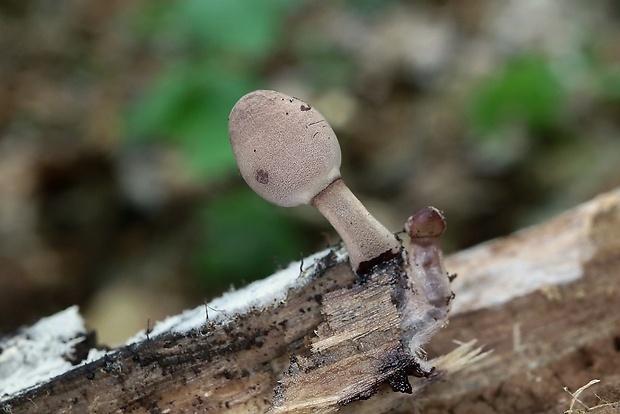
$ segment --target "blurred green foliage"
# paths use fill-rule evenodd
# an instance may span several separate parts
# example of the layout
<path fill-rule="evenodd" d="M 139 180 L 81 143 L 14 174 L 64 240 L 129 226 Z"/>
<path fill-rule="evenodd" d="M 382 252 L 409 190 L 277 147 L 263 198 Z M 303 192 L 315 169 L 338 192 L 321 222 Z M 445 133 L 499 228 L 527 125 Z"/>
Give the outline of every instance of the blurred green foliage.
<path fill-rule="evenodd" d="M 190 170 L 200 179 L 215 180 L 235 171 L 236 166 L 227 137 L 227 121 L 230 110 L 238 98 L 251 89 L 254 82 L 243 76 L 237 76 L 210 62 L 201 62 L 194 65 L 189 64 L 168 68 L 130 111 L 127 122 L 128 137 L 142 139 L 157 139 L 169 141 L 178 147 L 182 152 Z"/>
<path fill-rule="evenodd" d="M 469 104 L 469 122 L 475 132 L 476 137 L 482 138 L 502 136 L 494 133 L 508 125 L 518 124 L 527 128 L 532 138 L 536 138 L 538 132 L 558 131 L 570 129 L 571 120 L 566 118 L 569 97 L 585 93 L 585 98 L 593 101 L 615 103 L 620 100 L 620 70 L 593 56 L 583 55 L 579 61 L 554 61 L 537 54 L 524 54 L 513 57 L 480 82 L 471 94 Z"/>
<path fill-rule="evenodd" d="M 479 84 L 472 97 L 470 116 L 470 121 L 478 137 L 487 137 L 492 132 L 503 126 L 518 123 L 534 130 L 554 129 L 559 125 L 564 108 L 566 94 L 561 79 L 553 72 L 545 59 L 536 55 L 524 55 L 510 60 Z"/>
<path fill-rule="evenodd" d="M 175 2 L 153 1 L 134 15 L 134 25 L 140 37 L 152 47 L 163 51 L 170 60 L 126 113 L 126 135 L 128 139 L 164 141 L 183 152 L 189 170 L 202 182 L 217 182 L 238 173 L 228 138 L 227 119 L 232 106 L 242 95 L 261 86 L 260 69 L 275 52 L 282 35 L 284 18 L 296 3 L 284 0 L 186 0 Z M 240 189 L 231 189 L 205 205 L 197 216 L 197 227 L 202 241 L 194 252 L 196 269 L 209 287 L 233 283 L 240 280 L 267 275 L 274 270 L 274 257 L 282 261 L 297 259 L 303 249 L 303 235 L 278 208 L 269 204 L 244 186 Z"/>
<path fill-rule="evenodd" d="M 301 258 L 302 246 L 300 235 L 303 234 L 301 226 L 293 220 L 282 214 L 282 210 L 269 204 L 252 192 L 242 189 L 222 196 L 205 205 L 201 215 L 205 238 L 200 250 L 201 254 L 196 255 L 196 263 L 200 269 L 206 269 L 212 275 L 222 275 L 221 279 L 208 281 L 211 283 L 219 283 L 221 288 L 227 288 L 231 281 L 228 275 L 241 275 L 241 279 L 257 275 L 267 275 L 273 273 L 276 268 L 288 265 L 290 260 L 297 260 Z"/>
<path fill-rule="evenodd" d="M 595 195 L 593 189 L 600 191 L 605 182 L 614 182 L 612 169 L 605 160 L 616 157 L 620 150 L 616 136 L 601 128 L 600 120 L 614 118 L 620 98 L 620 73 L 617 66 L 610 64 L 608 54 L 591 46 L 584 45 L 577 53 L 566 54 L 560 58 L 544 55 L 532 50 L 511 57 L 475 85 L 465 102 L 464 109 L 473 140 L 471 145 L 478 170 L 504 180 L 507 190 L 506 209 L 519 219 L 515 228 L 527 226 L 559 213 L 568 207 Z M 520 197 L 511 197 L 519 191 Z"/>
<path fill-rule="evenodd" d="M 227 120 L 230 110 L 238 98 L 260 84 L 256 69 L 272 54 L 282 29 L 282 18 L 292 3 L 279 0 L 255 2 L 247 0 L 186 0 L 177 2 L 158 1 L 151 3 L 137 14 L 135 25 L 144 38 L 158 48 L 170 48 L 170 62 L 155 79 L 152 85 L 127 112 L 127 137 L 135 139 L 157 139 L 173 142 L 184 153 L 190 168 L 200 179 L 214 180 L 234 171 L 236 167 L 227 138 Z"/>
<path fill-rule="evenodd" d="M 599 71 L 598 91 L 603 98 L 611 103 L 620 103 L 620 67 L 610 66 L 612 67 L 602 67 Z"/>

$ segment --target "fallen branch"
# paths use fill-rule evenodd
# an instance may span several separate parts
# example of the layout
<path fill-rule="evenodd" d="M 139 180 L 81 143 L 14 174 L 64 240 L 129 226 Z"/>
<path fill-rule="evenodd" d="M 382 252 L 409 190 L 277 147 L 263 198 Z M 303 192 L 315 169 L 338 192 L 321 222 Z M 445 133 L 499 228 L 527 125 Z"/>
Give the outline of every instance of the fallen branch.
<path fill-rule="evenodd" d="M 421 398 L 393 391 L 377 379 L 377 394 L 366 401 L 351 402 L 341 408 L 343 412 L 374 413 L 423 408 L 428 412 L 489 408 L 490 412 L 561 412 L 567 408 L 563 387 L 576 388 L 595 376 L 612 391 L 620 386 L 618 348 L 620 333 L 620 192 L 615 190 L 543 224 L 461 252 L 446 259 L 449 271 L 459 273 L 452 287 L 456 294 L 450 325 L 438 333 L 427 346 L 430 362 L 441 375 L 410 379 L 415 393 L 425 389 Z M 83 412 L 191 412 L 195 411 L 261 413 L 272 408 L 276 390 L 291 365 L 290 356 L 308 356 L 315 329 L 324 321 L 324 297 L 340 289 L 351 289 L 356 279 L 341 248 L 321 257 L 304 261 L 307 267 L 293 266 L 294 278 L 280 273 L 210 304 L 208 321 L 204 306 L 159 324 L 146 340 L 144 332 L 137 341 L 26 390 L 12 392 L 0 402 L 5 412 L 20 413 Z M 349 371 L 331 371 L 324 378 L 335 394 L 350 383 Z M 492 353 L 481 359 L 471 339 Z M 456 339 L 467 343 L 459 347 L 453 343 Z M 5 348 L 0 356 L 0 363 L 9 350 Z"/>

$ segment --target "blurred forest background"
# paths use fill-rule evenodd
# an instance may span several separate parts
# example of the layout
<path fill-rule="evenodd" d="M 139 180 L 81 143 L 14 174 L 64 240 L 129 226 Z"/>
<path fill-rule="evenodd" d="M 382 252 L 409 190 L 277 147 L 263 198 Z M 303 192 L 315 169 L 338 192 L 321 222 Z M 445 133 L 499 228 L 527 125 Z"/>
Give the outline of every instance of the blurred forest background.
<path fill-rule="evenodd" d="M 444 246 L 448 253 L 541 221 L 620 184 L 620 3 L 616 1 L 547 0 L 494 2 L 489 0 L 432 1 L 356 0 L 329 2 L 290 0 L 29 0 L 0 1 L 0 335 L 76 303 L 104 343 L 115 345 L 153 321 L 196 305 L 228 288 L 241 286 L 339 240 L 324 219 L 310 207 L 284 209 L 272 206 L 251 192 L 238 174 L 227 136 L 227 115 L 237 99 L 254 88 L 275 89 L 311 103 L 329 120 L 339 137 L 343 151 L 343 178 L 374 215 L 395 232 L 402 228 L 407 217 L 421 206 L 433 205 L 445 211 L 449 225 Z"/>

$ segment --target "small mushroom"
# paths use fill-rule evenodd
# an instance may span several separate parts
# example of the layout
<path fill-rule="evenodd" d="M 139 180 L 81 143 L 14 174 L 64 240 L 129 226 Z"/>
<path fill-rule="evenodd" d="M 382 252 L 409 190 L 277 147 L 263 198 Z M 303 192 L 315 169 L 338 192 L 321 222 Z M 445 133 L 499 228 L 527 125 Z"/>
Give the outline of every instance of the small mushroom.
<path fill-rule="evenodd" d="M 364 272 L 377 262 L 400 253 L 401 245 L 394 235 L 376 220 L 346 186 L 340 176 L 341 152 L 336 135 L 323 116 L 311 106 L 297 99 L 275 91 L 259 90 L 243 96 L 232 109 L 228 125 L 231 144 L 242 176 L 249 186 L 262 197 L 278 206 L 291 207 L 303 204 L 312 204 L 325 216 L 342 238 L 347 248 L 351 265 L 356 272 Z"/>
<path fill-rule="evenodd" d="M 440 245 L 440 238 L 446 229 L 446 222 L 442 212 L 435 208 L 429 206 L 418 211 L 408 219 L 405 225 L 405 230 L 410 238 L 409 254 L 411 278 L 420 290 L 422 295 L 430 305 L 446 313 L 443 319 L 447 314 L 452 296 L 449 277 L 443 263 L 443 254 Z"/>
<path fill-rule="evenodd" d="M 444 266 L 443 255 L 440 245 L 440 239 L 446 228 L 446 222 L 442 212 L 433 207 L 425 207 L 410 217 L 405 224 L 405 230 L 410 238 L 408 249 L 408 255 L 409 263 L 407 285 L 413 294 L 406 295 L 401 305 L 401 327 L 403 331 L 403 342 L 409 344 L 414 351 L 425 343 L 446 323 L 453 295 L 450 286 L 451 279 Z"/>

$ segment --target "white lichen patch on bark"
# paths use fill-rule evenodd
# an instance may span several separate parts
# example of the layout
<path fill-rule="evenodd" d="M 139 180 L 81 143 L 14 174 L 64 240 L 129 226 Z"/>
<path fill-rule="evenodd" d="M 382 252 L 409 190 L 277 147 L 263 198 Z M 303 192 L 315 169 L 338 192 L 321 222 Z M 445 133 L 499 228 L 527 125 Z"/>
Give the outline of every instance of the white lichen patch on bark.
<path fill-rule="evenodd" d="M 344 248 L 323 250 L 307 257 L 300 261 L 291 263 L 287 268 L 283 269 L 264 279 L 256 281 L 240 289 L 230 291 L 208 303 L 186 311 L 157 323 L 149 334 L 151 338 L 170 331 L 182 333 L 199 328 L 207 322 L 207 314 L 210 322 L 221 323 L 225 324 L 233 320 L 235 316 L 246 313 L 254 309 L 266 309 L 277 305 L 286 299 L 289 290 L 300 287 L 307 283 L 313 275 L 318 261 L 331 253 L 336 255 L 336 262 L 343 262 L 347 260 L 348 256 Z M 127 345 L 146 339 L 146 330 L 142 330 L 127 341 Z"/>
<path fill-rule="evenodd" d="M 34 386 L 64 373 L 74 367 L 68 359 L 72 356 L 76 344 L 82 341 L 86 332 L 83 321 L 77 306 L 73 306 L 65 310 L 40 320 L 32 326 L 22 329 L 13 336 L 0 339 L 0 401 L 7 396 Z"/>
<path fill-rule="evenodd" d="M 86 330 L 76 305 L 61 312 L 42 319 L 32 326 L 19 331 L 13 336 L 0 339 L 0 401 L 5 397 L 15 394 L 42 383 L 75 368 L 69 361 L 76 344 L 82 340 Z M 296 262 L 264 279 L 256 281 L 240 289 L 231 291 L 207 303 L 156 323 L 149 333 L 150 338 L 172 331 L 182 333 L 197 329 L 205 324 L 208 312 L 209 321 L 225 324 L 233 321 L 235 317 L 255 309 L 266 309 L 277 305 L 286 300 L 289 290 L 303 286 L 313 277 L 320 260 L 333 253 L 336 264 L 349 259 L 345 249 L 341 247 L 321 251 Z M 99 359 L 105 355 L 106 351 L 91 349 L 87 357 L 80 365 Z M 147 336 L 146 331 L 142 330 L 127 341 L 127 345 L 145 340 Z"/>

